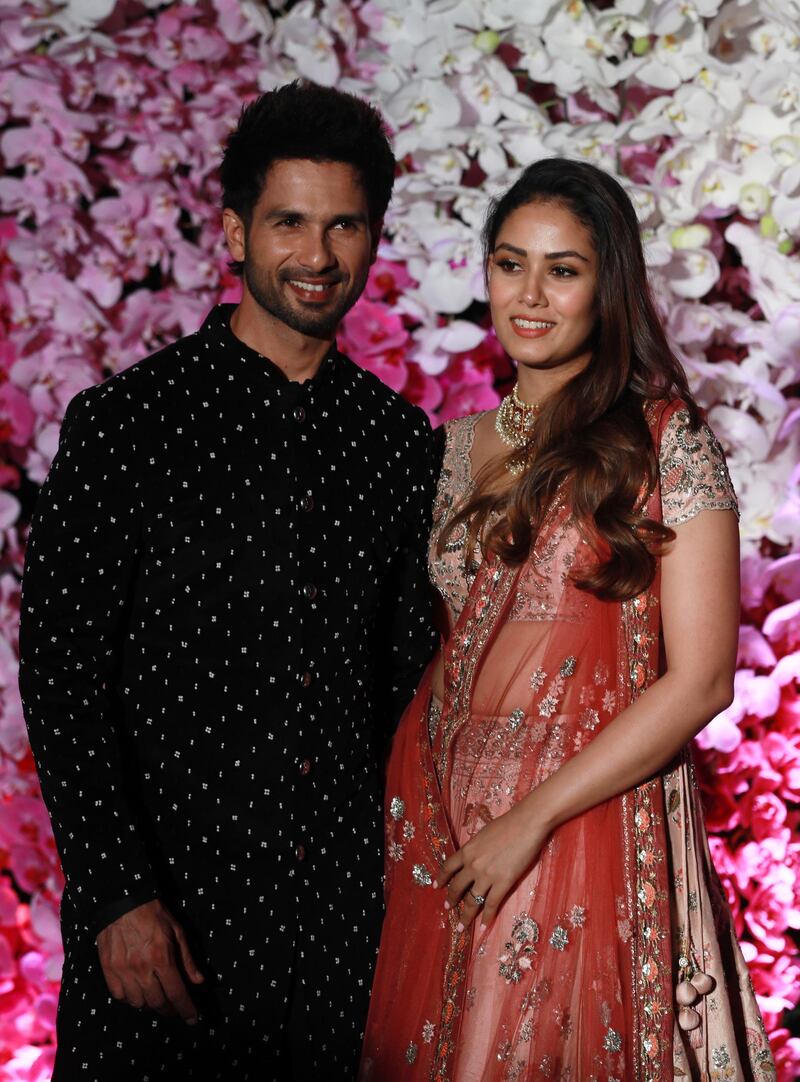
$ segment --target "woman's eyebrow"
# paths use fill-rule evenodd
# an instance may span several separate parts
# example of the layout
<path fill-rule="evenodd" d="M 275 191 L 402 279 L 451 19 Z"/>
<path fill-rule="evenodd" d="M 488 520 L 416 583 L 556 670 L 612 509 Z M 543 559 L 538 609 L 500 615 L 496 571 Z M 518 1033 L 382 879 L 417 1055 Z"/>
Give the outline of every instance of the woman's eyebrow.
<path fill-rule="evenodd" d="M 577 258 L 587 263 L 590 261 L 583 255 L 575 250 L 565 250 L 557 252 L 547 253 L 544 258 L 552 261 L 569 257 Z M 506 249 L 517 255 L 523 257 L 527 257 L 528 253 L 526 249 L 518 247 L 507 242 L 502 242 L 495 247 L 495 254 L 501 249 Z"/>
<path fill-rule="evenodd" d="M 517 247 L 507 242 L 502 242 L 495 247 L 495 254 L 501 249 L 507 249 L 515 254 L 523 257 L 527 257 L 527 252 L 525 249 Z"/>
<path fill-rule="evenodd" d="M 590 261 L 580 253 L 574 250 L 565 250 L 562 251 L 545 254 L 545 258 L 549 260 L 556 260 L 571 257 L 577 258 L 587 263 Z"/>

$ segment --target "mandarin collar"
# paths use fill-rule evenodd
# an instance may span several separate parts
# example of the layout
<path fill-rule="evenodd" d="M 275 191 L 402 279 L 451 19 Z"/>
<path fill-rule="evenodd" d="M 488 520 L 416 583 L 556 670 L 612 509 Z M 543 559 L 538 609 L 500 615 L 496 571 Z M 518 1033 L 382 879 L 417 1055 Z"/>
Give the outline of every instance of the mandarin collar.
<path fill-rule="evenodd" d="M 277 390 L 286 392 L 291 396 L 315 390 L 329 382 L 341 366 L 341 356 L 334 342 L 313 378 L 302 383 L 290 380 L 275 362 L 251 347 L 237 337 L 231 329 L 231 317 L 237 305 L 229 303 L 216 305 L 208 314 L 199 332 L 203 336 L 209 339 L 214 346 L 223 348 L 225 356 L 247 365 L 249 371 L 256 366 L 274 384 Z"/>

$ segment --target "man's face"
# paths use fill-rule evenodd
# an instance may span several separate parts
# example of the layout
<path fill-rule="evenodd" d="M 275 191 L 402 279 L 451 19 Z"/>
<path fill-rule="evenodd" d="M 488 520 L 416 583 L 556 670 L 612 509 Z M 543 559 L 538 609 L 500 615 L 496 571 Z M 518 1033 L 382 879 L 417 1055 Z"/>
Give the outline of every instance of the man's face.
<path fill-rule="evenodd" d="M 272 164 L 248 227 L 230 210 L 225 211 L 226 236 L 232 257 L 243 262 L 245 287 L 263 310 L 300 334 L 320 339 L 332 339 L 341 320 L 363 291 L 378 241 L 370 226 L 367 201 L 357 170 L 344 163 L 289 159 Z"/>

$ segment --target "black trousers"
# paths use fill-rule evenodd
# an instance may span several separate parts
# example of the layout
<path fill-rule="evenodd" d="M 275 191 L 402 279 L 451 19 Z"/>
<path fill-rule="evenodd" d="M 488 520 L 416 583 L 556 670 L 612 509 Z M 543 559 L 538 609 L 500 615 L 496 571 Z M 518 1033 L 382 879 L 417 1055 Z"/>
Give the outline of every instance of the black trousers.
<path fill-rule="evenodd" d="M 65 962 L 57 1024 L 58 1047 L 53 1082 L 343 1082 L 355 1079 L 382 916 L 382 817 L 375 794 L 361 794 L 351 802 L 330 836 L 309 847 L 305 861 L 270 877 L 254 869 L 228 876 L 205 869 L 203 892 L 173 903 L 174 916 L 183 923 L 206 982 L 190 989 L 201 1017 L 195 1026 L 114 1001 L 108 993 L 93 940 L 72 927 L 65 912 Z"/>

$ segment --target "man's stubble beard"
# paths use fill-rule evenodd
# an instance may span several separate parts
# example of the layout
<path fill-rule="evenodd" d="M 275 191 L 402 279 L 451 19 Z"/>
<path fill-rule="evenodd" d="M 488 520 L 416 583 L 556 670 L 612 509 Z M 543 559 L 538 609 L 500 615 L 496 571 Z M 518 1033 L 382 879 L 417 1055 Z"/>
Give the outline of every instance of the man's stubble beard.
<path fill-rule="evenodd" d="M 363 280 L 351 284 L 334 307 L 318 314 L 310 311 L 297 310 L 286 300 L 278 287 L 266 276 L 262 276 L 252 262 L 245 257 L 243 268 L 243 277 L 249 291 L 254 299 L 264 311 L 300 334 L 321 339 L 332 339 L 335 335 L 339 325 L 346 314 L 358 300 L 365 287 L 368 275 L 368 268 L 363 275 Z"/>

